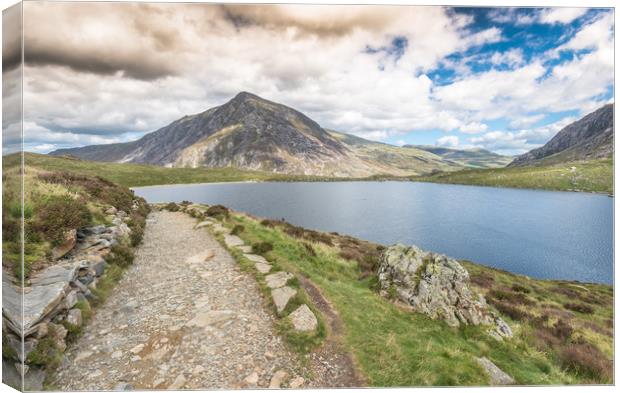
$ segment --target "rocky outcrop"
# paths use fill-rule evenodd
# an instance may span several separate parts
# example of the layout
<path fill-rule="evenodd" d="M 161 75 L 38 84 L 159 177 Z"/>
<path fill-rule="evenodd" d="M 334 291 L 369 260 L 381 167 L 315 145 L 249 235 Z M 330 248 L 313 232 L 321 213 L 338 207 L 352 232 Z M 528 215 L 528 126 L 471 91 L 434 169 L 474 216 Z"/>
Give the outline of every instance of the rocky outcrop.
<path fill-rule="evenodd" d="M 3 307 L 2 312 L 7 342 L 17 355 L 18 360 L 27 362 L 23 368 L 20 362 L 15 365 L 19 371 L 23 370 L 26 382 L 31 384 L 34 377 L 39 378 L 41 371 L 28 365 L 28 355 L 37 348 L 38 343 L 47 337 L 51 338 L 56 348 L 62 352 L 66 347 L 65 340 L 67 333 L 65 326 L 78 327 L 82 324 L 82 310 L 76 307 L 79 301 L 87 301 L 96 298 L 91 290 L 95 288 L 99 279 L 104 273 L 106 263 L 104 258 L 121 237 L 128 235 L 130 231 L 125 222 L 128 218 L 126 213 L 114 210 L 113 225 L 107 227 L 102 225 L 69 231 L 64 243 L 52 252 L 52 259 L 58 259 L 55 264 L 33 274 L 22 289 L 12 281 L 8 274 L 3 274 Z M 62 253 L 62 259 L 57 258 Z M 24 344 L 22 351 L 22 339 Z"/>
<path fill-rule="evenodd" d="M 379 272 L 379 279 L 382 290 L 387 295 L 391 295 L 413 307 L 416 311 L 427 315 L 434 319 L 444 320 L 448 325 L 455 327 L 461 325 L 489 325 L 494 327 L 492 334 L 497 337 L 511 337 L 512 333 L 508 325 L 492 312 L 488 307 L 484 298 L 474 293 L 469 287 L 469 273 L 456 260 L 443 255 L 424 251 L 415 246 L 406 246 L 399 244 L 387 248 L 381 256 Z"/>

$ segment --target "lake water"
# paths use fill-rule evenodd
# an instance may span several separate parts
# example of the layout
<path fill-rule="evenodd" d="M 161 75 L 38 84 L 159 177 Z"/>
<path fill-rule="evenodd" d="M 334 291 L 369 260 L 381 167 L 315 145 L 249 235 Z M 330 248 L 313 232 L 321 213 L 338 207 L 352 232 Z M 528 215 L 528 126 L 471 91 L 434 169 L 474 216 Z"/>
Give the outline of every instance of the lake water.
<path fill-rule="evenodd" d="M 189 200 L 197 203 L 220 204 L 258 216 L 278 219 L 282 218 L 295 225 L 330 232 L 334 231 L 387 245 L 395 243 L 414 244 L 425 249 L 534 277 L 605 283 L 613 283 L 613 199 L 604 195 L 407 182 L 335 182 L 301 183 L 237 183 L 160 186 L 135 188 L 136 193 L 151 202 L 178 202 Z"/>

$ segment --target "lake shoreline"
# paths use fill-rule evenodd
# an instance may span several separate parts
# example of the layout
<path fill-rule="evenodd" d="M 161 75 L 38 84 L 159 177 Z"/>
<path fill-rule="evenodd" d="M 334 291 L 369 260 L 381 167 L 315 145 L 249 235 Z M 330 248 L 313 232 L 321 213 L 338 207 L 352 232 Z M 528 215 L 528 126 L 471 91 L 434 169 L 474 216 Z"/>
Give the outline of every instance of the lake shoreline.
<path fill-rule="evenodd" d="M 134 186 L 128 187 L 132 190 L 160 187 L 179 186 L 238 184 L 267 183 L 310 183 L 365 182 L 374 182 L 378 183 L 387 182 L 398 182 L 427 183 L 443 185 L 452 185 L 476 187 L 481 187 L 499 189 L 508 189 L 534 191 L 571 193 L 582 194 L 589 194 L 604 195 L 614 199 L 614 194 L 603 191 L 577 190 L 567 190 L 548 188 L 515 187 L 466 183 L 450 182 L 441 182 L 415 179 L 393 178 L 378 179 L 360 178 L 332 178 L 324 180 L 280 180 L 276 179 L 256 180 L 228 181 L 201 182 L 191 183 L 166 183 L 141 186 Z"/>
<path fill-rule="evenodd" d="M 610 212 L 613 200 L 602 195 L 568 193 L 546 190 L 503 189 L 461 185 L 439 185 L 422 182 L 370 182 L 294 183 L 266 182 L 228 184 L 216 183 L 134 188 L 136 195 L 144 197 L 151 203 L 161 203 L 189 201 L 211 205 L 219 204 L 260 217 L 283 219 L 296 225 L 321 231 L 345 233 L 357 238 L 385 245 L 397 243 L 414 244 L 428 250 L 434 250 L 458 259 L 477 261 L 486 265 L 537 278 L 573 280 L 584 282 L 611 283 L 611 267 Z"/>

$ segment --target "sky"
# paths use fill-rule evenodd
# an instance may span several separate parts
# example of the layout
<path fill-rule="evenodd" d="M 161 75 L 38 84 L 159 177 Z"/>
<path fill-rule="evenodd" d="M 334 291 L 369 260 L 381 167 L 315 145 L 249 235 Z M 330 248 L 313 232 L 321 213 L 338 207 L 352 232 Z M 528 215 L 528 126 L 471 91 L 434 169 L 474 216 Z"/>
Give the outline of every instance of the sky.
<path fill-rule="evenodd" d="M 42 154 L 59 148 L 130 141 L 158 129 L 187 114 L 195 114 L 226 102 L 242 90 L 296 108 L 324 127 L 395 145 L 419 144 L 461 148 L 483 148 L 503 154 L 519 154 L 542 145 L 566 125 L 614 99 L 614 15 L 611 9 L 563 8 L 454 8 L 427 6 L 206 5 L 200 4 L 25 2 L 24 7 L 24 149 Z M 13 117 L 5 114 L 3 122 L 3 154 L 19 149 L 19 128 Z M 21 69 L 4 53 L 3 80 L 16 79 Z M 17 102 L 15 83 L 3 90 L 4 102 Z"/>

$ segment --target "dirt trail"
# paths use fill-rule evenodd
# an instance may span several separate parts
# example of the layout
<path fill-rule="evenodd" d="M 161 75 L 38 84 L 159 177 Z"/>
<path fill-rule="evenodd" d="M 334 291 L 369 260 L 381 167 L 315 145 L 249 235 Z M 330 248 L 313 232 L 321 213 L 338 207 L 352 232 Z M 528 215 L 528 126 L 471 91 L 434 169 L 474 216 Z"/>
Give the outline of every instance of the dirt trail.
<path fill-rule="evenodd" d="M 297 356 L 289 352 L 274 330 L 274 317 L 266 310 L 257 285 L 251 276 L 242 272 L 227 251 L 205 229 L 194 229 L 195 221 L 184 213 L 153 212 L 149 217 L 143 243 L 137 251 L 135 262 L 126 273 L 104 305 L 99 308 L 93 318 L 84 329 L 84 334 L 67 350 L 67 362 L 58 370 L 54 384 L 59 390 L 102 390 L 128 388 L 139 389 L 225 389 L 245 387 L 268 387 L 275 373 L 277 379 L 286 370 L 286 380 L 302 375 Z"/>

